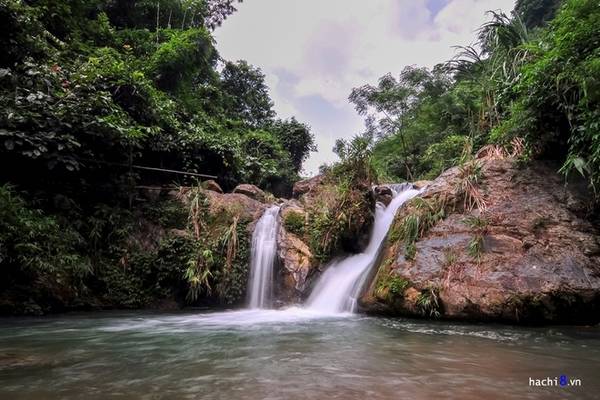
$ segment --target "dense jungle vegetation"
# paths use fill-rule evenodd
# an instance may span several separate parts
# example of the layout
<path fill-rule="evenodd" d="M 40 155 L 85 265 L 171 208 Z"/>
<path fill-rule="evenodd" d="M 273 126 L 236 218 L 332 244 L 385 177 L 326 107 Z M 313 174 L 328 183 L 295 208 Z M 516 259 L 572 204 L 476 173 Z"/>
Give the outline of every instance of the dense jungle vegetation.
<path fill-rule="evenodd" d="M 294 118 L 282 120 L 275 114 L 262 71 L 244 61 L 222 60 L 211 32 L 235 11 L 236 0 L 28 0 L 0 0 L 0 198 L 0 313 L 37 313 L 77 308 L 154 306 L 166 298 L 185 304 L 200 304 L 204 301 L 232 304 L 242 299 L 248 260 L 248 221 L 234 211 L 217 216 L 208 214 L 207 200 L 197 188 L 188 193 L 186 208 L 172 196 L 155 196 L 143 191 L 149 187 L 197 186 L 194 176 L 136 169 L 134 165 L 212 175 L 228 191 L 240 183 L 252 183 L 277 196 L 288 196 L 308 154 L 316 149 L 310 128 Z M 518 0 L 511 16 L 491 11 L 472 46 L 457 47 L 457 57 L 432 69 L 408 66 L 398 74 L 386 74 L 375 84 L 353 89 L 349 99 L 366 121 L 366 131 L 350 141 L 339 140 L 334 149 L 341 161 L 325 169 L 340 193 L 351 193 L 350 185 L 430 179 L 461 161 L 466 149 L 475 152 L 491 143 L 519 155 L 523 162 L 534 159 L 556 160 L 567 179 L 577 175 L 587 179 L 597 211 L 600 183 L 600 6 L 593 0 Z M 311 238 L 320 238 L 327 229 L 346 222 L 322 216 L 307 221 Z M 329 247 L 314 239 L 316 254 L 330 256 Z"/>
<path fill-rule="evenodd" d="M 466 144 L 476 151 L 488 144 L 503 146 L 512 153 L 516 146 L 524 159 L 551 159 L 562 163 L 561 171 L 567 178 L 575 174 L 585 176 L 596 199 L 600 189 L 600 7 L 596 0 L 518 0 L 511 16 L 489 11 L 490 20 L 479 29 L 476 41 L 472 46 L 457 47 L 457 57 L 431 69 L 409 66 L 398 75 L 388 74 L 380 78 L 378 85 L 366 85 L 353 89 L 349 98 L 359 113 L 366 116 L 366 132 L 357 140 L 369 142 L 372 153 L 372 166 L 382 181 L 432 179 L 445 169 L 458 163 Z M 350 144 L 340 139 L 334 150 L 343 155 Z"/>
<path fill-rule="evenodd" d="M 1 312 L 38 312 L 41 308 L 57 309 L 94 303 L 134 307 L 144 305 L 170 291 L 193 292 L 197 276 L 185 268 L 194 258 L 193 245 L 183 237 L 165 239 L 150 253 L 132 250 L 128 238 L 140 228 L 140 221 L 152 221 L 165 229 L 186 227 L 186 217 L 169 201 L 151 201 L 140 197 L 139 187 L 195 185 L 195 177 L 133 168 L 141 166 L 213 175 L 226 191 L 241 182 L 255 184 L 277 195 L 288 195 L 305 159 L 315 148 L 309 127 L 293 118 L 284 121 L 276 117 L 261 70 L 245 62 L 223 60 L 217 52 L 211 32 L 235 11 L 235 0 L 174 0 L 110 1 L 88 0 L 1 0 L 0 123 L 0 248 Z"/>

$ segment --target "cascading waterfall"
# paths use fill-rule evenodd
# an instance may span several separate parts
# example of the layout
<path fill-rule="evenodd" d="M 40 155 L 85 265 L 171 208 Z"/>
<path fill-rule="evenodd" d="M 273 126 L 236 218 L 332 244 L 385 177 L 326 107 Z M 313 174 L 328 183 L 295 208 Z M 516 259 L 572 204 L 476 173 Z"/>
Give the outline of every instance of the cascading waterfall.
<path fill-rule="evenodd" d="M 360 295 L 372 268 L 376 262 L 382 246 L 397 210 L 407 201 L 420 192 L 412 188 L 411 184 L 404 184 L 391 186 L 394 196 L 390 204 L 386 208 L 382 203 L 377 203 L 372 234 L 367 247 L 362 253 L 350 256 L 344 259 L 332 262 L 320 278 L 306 303 L 306 307 L 311 310 L 324 313 L 332 313 L 355 312 L 357 299 Z"/>
<path fill-rule="evenodd" d="M 271 306 L 273 281 L 273 270 L 277 249 L 278 215 L 280 208 L 279 206 L 274 206 L 267 209 L 257 223 L 252 238 L 250 273 L 248 288 L 248 304 L 250 308 L 267 308 Z"/>

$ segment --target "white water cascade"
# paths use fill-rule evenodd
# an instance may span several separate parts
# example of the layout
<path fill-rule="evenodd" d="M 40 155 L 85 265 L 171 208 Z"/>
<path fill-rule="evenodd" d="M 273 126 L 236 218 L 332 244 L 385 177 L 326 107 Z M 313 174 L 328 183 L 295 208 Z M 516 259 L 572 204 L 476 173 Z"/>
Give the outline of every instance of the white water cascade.
<path fill-rule="evenodd" d="M 331 314 L 356 311 L 357 297 L 358 299 L 369 276 L 370 271 L 376 262 L 382 246 L 397 210 L 407 201 L 417 195 L 420 191 L 412 189 L 412 185 L 393 185 L 394 197 L 387 207 L 377 202 L 373 228 L 368 246 L 362 253 L 350 256 L 341 260 L 333 261 L 319 279 L 306 304 L 306 308 L 315 312 Z"/>
<path fill-rule="evenodd" d="M 278 215 L 280 208 L 279 206 L 273 206 L 266 210 L 257 223 L 253 233 L 252 240 L 251 254 L 250 273 L 248 289 L 248 302 L 249 308 L 267 308 L 271 306 L 273 281 L 273 270 L 277 249 Z"/>

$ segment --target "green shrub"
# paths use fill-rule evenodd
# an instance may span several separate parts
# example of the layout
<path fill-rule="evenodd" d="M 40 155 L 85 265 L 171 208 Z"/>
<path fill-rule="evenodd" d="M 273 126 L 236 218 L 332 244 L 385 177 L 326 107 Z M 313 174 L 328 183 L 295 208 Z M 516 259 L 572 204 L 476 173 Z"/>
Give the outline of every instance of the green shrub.
<path fill-rule="evenodd" d="M 305 231 L 305 216 L 301 213 L 291 211 L 286 214 L 284 221 L 284 226 L 287 231 L 295 234 L 299 236 L 303 236 Z"/>
<path fill-rule="evenodd" d="M 80 254 L 78 247 L 83 244 L 83 239 L 79 234 L 63 224 L 59 223 L 57 219 L 46 215 L 39 209 L 31 208 L 10 186 L 4 185 L 0 187 L 0 262 L 16 266 L 24 272 L 40 278 L 47 274 L 46 279 L 58 281 L 62 278 L 68 279 L 73 276 L 84 276 L 91 272 L 89 260 Z"/>
<path fill-rule="evenodd" d="M 410 281 L 404 278 L 394 275 L 391 273 L 385 272 L 382 276 L 378 278 L 375 290 L 375 294 L 382 299 L 390 300 L 396 297 L 402 297 L 405 291 L 410 285 Z"/>

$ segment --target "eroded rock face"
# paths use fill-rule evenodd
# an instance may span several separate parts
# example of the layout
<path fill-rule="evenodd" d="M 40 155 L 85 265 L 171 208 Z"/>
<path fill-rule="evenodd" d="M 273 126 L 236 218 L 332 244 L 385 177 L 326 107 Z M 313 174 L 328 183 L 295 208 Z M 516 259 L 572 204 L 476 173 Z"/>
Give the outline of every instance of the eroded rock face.
<path fill-rule="evenodd" d="M 538 163 L 521 170 L 510 160 L 481 159 L 483 177 L 479 188 L 485 201 L 485 210 L 462 211 L 460 207 L 447 211 L 447 217 L 436 223 L 416 244 L 414 260 L 407 260 L 406 246 L 400 240 L 386 243 L 377 277 L 360 303 L 364 311 L 430 317 L 438 313 L 442 318 L 513 321 L 531 323 L 558 322 L 583 323 L 600 321 L 600 254 L 599 231 L 586 219 L 585 192 L 578 186 L 565 187 L 563 178 L 555 173 L 556 167 Z M 460 178 L 459 168 L 451 168 L 428 186 L 420 197 L 430 199 L 437 195 L 444 195 L 451 201 Z M 403 289 L 392 295 L 386 286 L 393 281 Z M 477 228 L 466 222 L 467 217 L 475 217 L 484 227 Z M 482 250 L 476 254 L 468 250 L 477 239 Z M 400 222 L 408 213 L 402 208 L 396 218 Z"/>
<path fill-rule="evenodd" d="M 279 215 L 280 229 L 278 233 L 278 254 L 281 266 L 278 279 L 280 283 L 277 287 L 276 297 L 287 303 L 300 302 L 302 296 L 306 291 L 308 284 L 308 277 L 313 271 L 315 264 L 315 259 L 309 247 L 297 233 L 291 232 L 286 228 L 284 222 L 291 213 L 301 216 L 306 216 L 305 212 L 298 202 L 294 201 L 283 204 Z"/>
<path fill-rule="evenodd" d="M 432 181 L 425 180 L 421 180 L 419 181 L 413 182 L 413 187 L 418 190 L 422 189 L 429 185 Z"/>
<path fill-rule="evenodd" d="M 375 197 L 376 201 L 383 203 L 386 207 L 392 201 L 393 197 L 393 193 L 392 189 L 388 186 L 384 185 L 378 185 L 373 188 L 373 190 Z"/>
<path fill-rule="evenodd" d="M 261 189 L 254 185 L 248 184 L 240 184 L 234 188 L 233 193 L 236 194 L 241 194 L 249 197 L 257 201 L 262 202 L 266 201 L 266 196 L 265 192 L 261 190 Z"/>
<path fill-rule="evenodd" d="M 279 217 L 281 222 L 278 237 L 279 272 L 275 290 L 279 300 L 286 304 L 300 302 L 308 295 L 312 284 L 319 274 L 321 266 L 325 264 L 334 256 L 342 252 L 353 252 L 361 250 L 366 243 L 373 218 L 374 201 L 369 184 L 355 185 L 342 194 L 334 181 L 325 176 L 319 176 L 295 183 L 294 194 L 300 198 L 289 200 L 282 205 Z M 345 223 L 337 224 L 338 220 L 343 217 Z M 346 212 L 345 216 L 340 216 L 339 212 Z M 329 240 L 335 236 L 336 240 Z"/>

